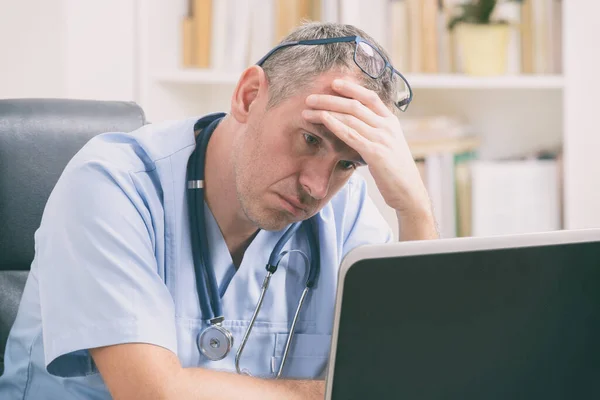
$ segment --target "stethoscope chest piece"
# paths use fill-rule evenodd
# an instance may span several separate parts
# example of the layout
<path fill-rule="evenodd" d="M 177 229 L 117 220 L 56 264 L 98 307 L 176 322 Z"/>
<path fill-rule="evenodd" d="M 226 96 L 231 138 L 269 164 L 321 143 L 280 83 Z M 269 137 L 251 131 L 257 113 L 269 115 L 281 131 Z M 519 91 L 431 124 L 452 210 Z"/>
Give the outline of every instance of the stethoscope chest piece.
<path fill-rule="evenodd" d="M 224 359 L 230 352 L 234 341 L 233 336 L 230 332 L 219 324 L 213 324 L 202 331 L 198 337 L 198 346 L 201 353 L 211 361 L 216 361 Z"/>

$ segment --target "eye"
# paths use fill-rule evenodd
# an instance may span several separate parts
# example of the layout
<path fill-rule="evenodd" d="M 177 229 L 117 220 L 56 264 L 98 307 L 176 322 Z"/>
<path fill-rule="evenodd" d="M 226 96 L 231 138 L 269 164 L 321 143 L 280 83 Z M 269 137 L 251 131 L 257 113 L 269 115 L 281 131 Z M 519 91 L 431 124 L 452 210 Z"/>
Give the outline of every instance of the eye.
<path fill-rule="evenodd" d="M 310 134 L 306 133 L 304 133 L 304 138 L 305 140 L 308 145 L 315 146 L 319 144 L 319 139 L 316 137 Z"/>
<path fill-rule="evenodd" d="M 356 164 L 354 162 L 342 160 L 339 164 L 343 170 L 349 170 L 354 169 L 356 168 Z"/>

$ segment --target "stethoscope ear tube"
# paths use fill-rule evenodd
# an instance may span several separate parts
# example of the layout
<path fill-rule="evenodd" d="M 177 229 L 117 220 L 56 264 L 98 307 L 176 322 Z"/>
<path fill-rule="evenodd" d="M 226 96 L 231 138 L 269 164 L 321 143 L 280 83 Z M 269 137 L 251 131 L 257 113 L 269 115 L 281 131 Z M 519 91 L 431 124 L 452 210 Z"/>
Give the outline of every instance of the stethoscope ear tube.
<path fill-rule="evenodd" d="M 210 316 L 211 319 L 223 316 L 220 298 L 220 294 L 218 290 L 214 269 L 207 267 L 210 259 L 210 250 L 208 244 L 208 239 L 206 234 L 198 236 L 201 242 L 201 249 L 203 249 L 201 256 L 202 262 L 202 272 L 206 279 L 212 313 Z M 205 202 L 204 195 L 204 186 L 196 192 L 197 200 L 196 204 L 197 210 L 197 226 L 202 228 L 202 232 L 206 232 L 205 225 L 205 221 L 204 206 Z M 222 119 L 220 118 L 213 120 L 205 129 L 207 134 L 200 135 L 200 154 L 206 154 L 208 143 L 212 134 Z M 205 161 L 203 156 L 200 162 L 200 157 L 196 157 L 198 161 L 196 163 L 196 176 L 204 182 L 205 174 Z"/>
<path fill-rule="evenodd" d="M 189 160 L 187 172 L 188 178 L 188 206 L 190 217 L 190 227 L 192 238 L 192 249 L 196 282 L 200 299 L 200 305 L 203 319 L 210 320 L 223 316 L 214 270 L 206 267 L 210 259 L 207 236 L 200 233 L 205 233 L 204 196 L 204 180 L 205 162 L 204 158 L 210 137 L 222 118 L 216 118 L 211 121 L 196 138 L 196 147 Z"/>
<path fill-rule="evenodd" d="M 317 281 L 320 271 L 320 249 L 318 243 L 318 228 L 316 223 L 314 217 L 310 219 L 309 224 L 305 224 L 307 232 L 310 252 L 310 262 L 309 275 L 306 284 L 306 288 L 313 288 Z"/>
<path fill-rule="evenodd" d="M 211 116 L 199 121 L 193 129 L 199 128 L 203 131 L 196 139 L 196 147 L 188 162 L 187 174 L 188 178 L 187 185 L 188 189 L 187 193 L 195 277 L 200 306 L 203 320 L 208 320 L 210 326 L 202 331 L 197 340 L 197 344 L 201 353 L 213 362 L 225 358 L 233 346 L 234 337 L 227 329 L 222 326 L 223 318 L 219 292 L 216 282 L 214 270 L 208 267 L 210 257 L 207 238 L 206 234 L 204 207 L 205 202 L 204 195 L 204 183 L 205 155 L 209 140 L 216 127 L 221 120 L 219 116 Z"/>
<path fill-rule="evenodd" d="M 285 244 L 301 225 L 301 222 L 296 223 L 290 227 L 276 245 L 270 257 L 269 262 L 266 267 L 268 272 L 263 282 L 261 293 L 253 314 L 251 320 L 236 354 L 235 361 L 236 372 L 251 375 L 250 371 L 246 369 L 242 370 L 240 364 L 242 354 L 257 317 L 260 311 L 272 276 L 277 269 L 279 263 L 284 256 L 296 251 L 301 254 L 305 261 L 305 265 L 309 270 L 307 282 L 297 306 L 288 337 L 286 341 L 281 363 L 277 369 L 275 376 L 276 380 L 281 377 L 288 357 L 288 353 L 293 339 L 298 319 L 306 298 L 309 291 L 316 283 L 320 267 L 320 253 L 316 233 L 316 225 L 315 220 L 311 218 L 308 224 L 304 224 L 308 239 L 311 256 L 309 261 L 308 256 L 303 252 L 299 250 L 281 251 Z"/>
<path fill-rule="evenodd" d="M 285 253 L 282 252 L 282 250 L 285 245 L 293 235 L 300 227 L 302 223 L 300 222 L 296 222 L 290 226 L 284 234 L 278 241 L 270 255 L 268 263 L 266 267 L 267 271 L 273 274 L 275 273 L 282 258 Z"/>
<path fill-rule="evenodd" d="M 212 318 L 212 311 L 209 306 L 210 302 L 208 291 L 202 270 L 202 257 L 200 253 L 200 231 L 196 229 L 198 221 L 197 220 L 198 206 L 197 197 L 198 191 L 202 195 L 204 191 L 195 184 L 190 185 L 190 183 L 198 181 L 196 173 L 196 166 L 198 159 L 193 153 L 188 162 L 187 170 L 188 182 L 187 197 L 192 247 L 192 253 L 195 272 L 195 278 L 201 311 L 203 318 Z M 198 151 L 197 147 L 194 152 Z"/>

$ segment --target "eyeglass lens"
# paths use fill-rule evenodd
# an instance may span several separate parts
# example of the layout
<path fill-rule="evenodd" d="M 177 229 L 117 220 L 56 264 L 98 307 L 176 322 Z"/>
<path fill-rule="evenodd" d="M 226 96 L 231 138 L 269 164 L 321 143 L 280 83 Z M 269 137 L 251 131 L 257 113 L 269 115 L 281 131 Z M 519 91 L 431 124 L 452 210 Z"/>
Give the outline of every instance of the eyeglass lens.
<path fill-rule="evenodd" d="M 368 75 L 373 78 L 380 78 L 386 67 L 386 62 L 379 52 L 374 49 L 371 45 L 365 42 L 358 42 L 355 53 L 355 61 L 360 68 Z M 403 101 L 409 98 L 410 94 L 409 89 L 405 81 L 399 74 L 392 72 L 392 79 L 396 89 L 396 93 L 395 102 L 403 112 L 408 106 L 408 104 L 402 104 Z"/>
<path fill-rule="evenodd" d="M 409 99 L 410 95 L 409 89 L 406 83 L 399 74 L 393 72 L 393 81 L 396 88 L 396 97 L 395 101 L 398 106 L 400 110 L 405 111 L 408 106 L 408 104 L 405 100 Z"/>
<path fill-rule="evenodd" d="M 357 46 L 355 56 L 355 60 L 358 66 L 367 74 L 373 78 L 377 78 L 381 75 L 386 64 L 385 60 L 381 56 L 378 52 L 367 43 L 363 42 L 359 42 Z"/>

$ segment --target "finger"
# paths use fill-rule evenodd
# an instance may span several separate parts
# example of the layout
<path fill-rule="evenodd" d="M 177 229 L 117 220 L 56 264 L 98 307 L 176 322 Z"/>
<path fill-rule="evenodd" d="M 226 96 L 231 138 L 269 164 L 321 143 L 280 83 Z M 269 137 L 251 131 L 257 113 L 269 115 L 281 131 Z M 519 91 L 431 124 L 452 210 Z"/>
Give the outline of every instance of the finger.
<path fill-rule="evenodd" d="M 320 111 L 322 124 L 341 140 L 356 151 L 365 159 L 364 154 L 372 142 L 352 128 L 334 117 L 329 111 Z"/>
<path fill-rule="evenodd" d="M 315 124 L 321 124 L 325 125 L 325 118 L 327 118 L 327 113 L 339 121 L 353 129 L 359 134 L 371 141 L 381 141 L 380 135 L 377 134 L 377 130 L 372 127 L 361 120 L 352 115 L 326 111 L 322 110 L 317 110 L 307 109 L 302 112 L 302 116 L 309 122 Z"/>
<path fill-rule="evenodd" d="M 316 94 L 312 94 L 306 98 L 306 104 L 310 107 L 314 109 L 336 112 L 352 115 L 361 120 L 372 127 L 376 127 L 381 125 L 381 117 L 377 115 L 363 104 L 355 99 L 347 98 L 334 95 Z"/>
<path fill-rule="evenodd" d="M 393 115 L 389 108 L 385 105 L 379 96 L 375 91 L 368 89 L 361 85 L 351 81 L 342 79 L 335 79 L 332 83 L 332 87 L 336 92 L 345 97 L 356 99 L 379 116 L 386 117 Z"/>

